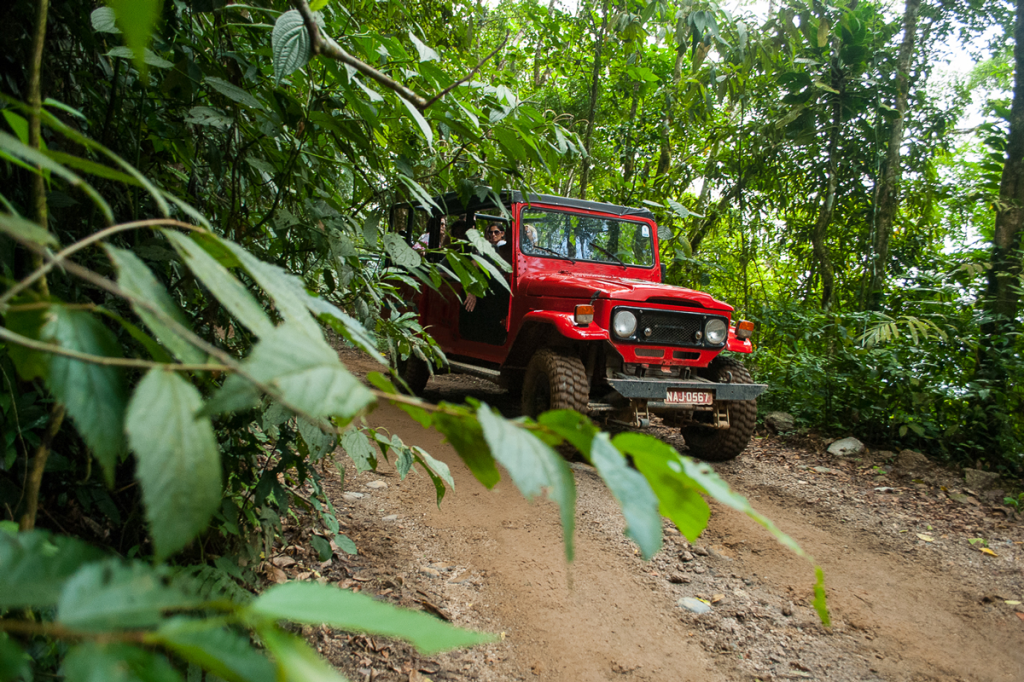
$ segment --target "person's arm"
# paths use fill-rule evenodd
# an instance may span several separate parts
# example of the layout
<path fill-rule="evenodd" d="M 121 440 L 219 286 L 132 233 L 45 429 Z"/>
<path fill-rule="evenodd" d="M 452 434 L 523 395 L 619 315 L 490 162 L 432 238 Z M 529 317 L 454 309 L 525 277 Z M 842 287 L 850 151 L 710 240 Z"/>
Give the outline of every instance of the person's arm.
<path fill-rule="evenodd" d="M 475 309 L 476 303 L 478 299 L 474 294 L 467 292 L 464 308 L 465 306 L 466 311 L 471 312 Z"/>

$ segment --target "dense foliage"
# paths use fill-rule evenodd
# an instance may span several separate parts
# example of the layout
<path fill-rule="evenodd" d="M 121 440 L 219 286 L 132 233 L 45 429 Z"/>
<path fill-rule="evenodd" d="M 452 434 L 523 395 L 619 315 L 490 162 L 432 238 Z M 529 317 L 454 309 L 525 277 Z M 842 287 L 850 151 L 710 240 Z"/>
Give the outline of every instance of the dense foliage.
<path fill-rule="evenodd" d="M 405 637 L 426 651 L 480 641 L 480 637 L 340 598 L 335 590 L 271 591 L 251 601 L 243 591 L 294 504 L 314 511 L 321 522 L 312 542 L 320 554 L 358 550 L 343 534 L 319 483 L 329 462 L 364 470 L 391 456 L 403 475 L 416 465 L 434 480 L 439 502 L 452 483 L 446 468 L 422 450 L 365 427 L 360 415 L 374 400 L 391 400 L 448 437 L 482 484 L 494 485 L 500 462 L 527 496 L 547 492 L 561 507 L 568 556 L 572 557 L 573 478 L 551 447 L 567 439 L 596 465 L 624 507 L 629 534 L 647 557 L 660 548 L 660 512 L 692 537 L 707 523 L 706 494 L 755 514 L 707 469 L 642 435 L 609 438 L 577 415 L 551 413 L 534 422 L 507 422 L 482 405 L 426 407 L 394 393 L 385 357 L 439 356 L 399 297 L 400 285 L 441 287 L 444 268 L 475 293 L 495 274 L 456 251 L 433 263 L 383 231 L 384 210 L 396 200 L 430 204 L 436 192 L 483 193 L 514 187 L 652 208 L 671 234 L 662 244 L 671 282 L 708 290 L 761 324 L 752 371 L 773 387 L 760 406 L 793 412 L 806 425 L 1019 475 L 1024 459 L 1019 321 L 1020 229 L 1006 228 L 1021 198 L 1012 193 L 1018 101 L 1007 94 L 1019 55 L 999 47 L 973 77 L 942 91 L 936 77 L 941 44 L 964 45 L 986 31 L 1012 33 L 1015 9 L 1003 3 L 908 1 L 897 16 L 880 2 L 783 2 L 767 16 L 729 13 L 714 3 L 659 0 L 482 3 L 386 2 L 63 1 L 16 0 L 0 9 L 3 55 L 0 61 L 0 265 L 4 279 L 0 407 L 5 448 L 0 463 L 0 630 L 0 680 L 50 671 L 62 660 L 68 677 L 127 666 L 136 677 L 177 677 L 165 654 L 228 679 L 330 677 L 324 665 L 276 622 L 321 622 Z M 323 333 L 363 349 L 383 362 L 370 391 L 343 368 Z M 956 127 L 976 92 L 985 97 L 985 123 L 967 135 Z M 277 671 L 250 645 L 252 632 L 273 656 Z M 102 545 L 103 555 L 68 534 Z"/>

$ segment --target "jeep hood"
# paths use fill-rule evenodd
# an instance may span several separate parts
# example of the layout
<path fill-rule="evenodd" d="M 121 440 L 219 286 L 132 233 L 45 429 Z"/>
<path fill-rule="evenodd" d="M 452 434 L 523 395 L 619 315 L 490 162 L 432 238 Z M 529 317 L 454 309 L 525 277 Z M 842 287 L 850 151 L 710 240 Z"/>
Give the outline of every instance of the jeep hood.
<path fill-rule="evenodd" d="M 706 293 L 686 288 L 642 280 L 597 275 L 561 273 L 527 276 L 521 282 L 527 296 L 590 299 L 597 293 L 597 298 L 636 303 L 655 303 L 703 308 L 722 311 L 732 311 L 733 307 L 712 297 Z"/>

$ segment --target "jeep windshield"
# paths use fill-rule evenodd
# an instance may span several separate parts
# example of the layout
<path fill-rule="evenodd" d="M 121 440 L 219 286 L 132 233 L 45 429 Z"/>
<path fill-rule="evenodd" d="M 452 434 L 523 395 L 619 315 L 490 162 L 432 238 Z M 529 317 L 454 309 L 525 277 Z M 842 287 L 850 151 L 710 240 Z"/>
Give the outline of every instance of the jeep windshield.
<path fill-rule="evenodd" d="M 648 223 L 563 211 L 526 207 L 520 216 L 520 248 L 523 254 L 543 258 L 556 258 L 599 262 L 633 266 L 650 267 L 654 265 L 652 230 Z"/>

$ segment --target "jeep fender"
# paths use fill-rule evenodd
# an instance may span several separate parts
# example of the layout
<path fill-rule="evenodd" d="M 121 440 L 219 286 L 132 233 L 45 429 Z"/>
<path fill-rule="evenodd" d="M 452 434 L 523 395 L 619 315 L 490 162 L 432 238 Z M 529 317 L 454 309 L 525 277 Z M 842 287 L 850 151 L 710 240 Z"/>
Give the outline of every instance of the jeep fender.
<path fill-rule="evenodd" d="M 739 339 L 735 336 L 735 332 L 733 328 L 730 327 L 728 341 L 725 350 L 733 352 L 750 354 L 753 350 L 750 339 Z"/>
<path fill-rule="evenodd" d="M 524 323 L 533 322 L 552 324 L 561 336 L 571 340 L 582 341 L 596 341 L 609 340 L 609 332 L 593 323 L 584 326 L 576 325 L 573 313 L 568 313 L 549 311 L 533 311 L 523 316 Z"/>

